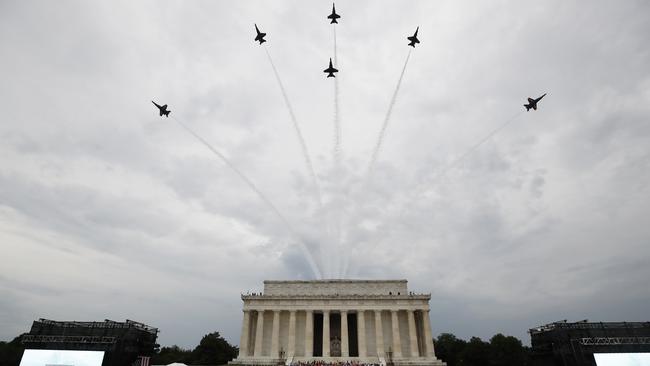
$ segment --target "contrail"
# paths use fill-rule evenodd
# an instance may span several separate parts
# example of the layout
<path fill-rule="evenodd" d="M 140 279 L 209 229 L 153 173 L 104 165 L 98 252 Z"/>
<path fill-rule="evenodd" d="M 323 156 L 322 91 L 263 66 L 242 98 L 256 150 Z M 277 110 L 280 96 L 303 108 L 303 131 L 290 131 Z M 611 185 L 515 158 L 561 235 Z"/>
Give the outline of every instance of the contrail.
<path fill-rule="evenodd" d="M 344 278 L 346 257 L 349 256 L 342 240 L 342 232 L 343 208 L 341 204 L 341 198 L 335 198 L 332 203 L 331 210 L 333 210 L 332 214 L 330 218 L 333 228 L 332 243 L 336 250 L 332 257 L 338 258 L 335 264 L 336 278 Z M 339 82 L 339 77 L 334 77 L 334 146 L 333 151 L 334 171 L 336 178 L 334 184 L 340 188 L 335 191 L 335 195 L 339 195 L 342 183 L 342 168 L 341 164 L 342 154 L 342 139 L 341 116 L 339 102 L 340 97 Z M 338 47 L 337 42 L 336 23 L 331 26 L 333 30 L 334 64 L 335 68 L 338 68 Z"/>
<path fill-rule="evenodd" d="M 515 120 L 519 116 L 524 112 L 522 110 L 511 117 L 498 127 L 492 131 L 477 143 L 469 148 L 467 151 L 447 165 L 436 175 L 430 183 L 436 182 L 440 179 L 445 176 L 448 171 L 455 167 L 467 157 L 471 154 L 492 137 L 498 133 Z"/>
<path fill-rule="evenodd" d="M 396 102 L 397 97 L 405 72 L 411 54 L 411 50 L 409 50 L 402 69 L 395 89 L 393 94 L 386 114 L 374 149 L 369 163 L 364 176 L 361 181 L 361 185 L 363 186 L 368 183 L 368 181 L 376 164 L 377 158 L 382 145 L 391 116 L 393 108 Z M 349 258 L 346 258 L 343 267 L 343 274 L 346 275 L 349 267 Z M 344 246 L 345 241 L 342 232 L 339 237 L 341 238 L 340 247 Z M 346 193 L 344 200 L 350 199 Z M 340 221 L 342 221 L 341 217 Z"/>
<path fill-rule="evenodd" d="M 334 93 L 334 149 L 334 159 L 337 164 L 340 162 L 341 146 L 341 141 L 342 137 L 341 132 L 340 118 L 339 103 L 339 87 L 338 78 L 335 77 L 334 84 L 335 88 Z M 333 25 L 334 49 L 334 63 L 335 68 L 338 68 L 337 46 L 336 25 Z"/>
<path fill-rule="evenodd" d="M 275 76 L 280 88 L 293 125 L 297 136 L 299 140 L 306 165 L 314 185 L 319 207 L 322 207 L 322 200 L 320 187 L 311 159 L 310 160 L 308 149 L 301 131 L 290 102 L 280 77 L 272 58 L 266 46 L 264 49 L 271 65 Z"/>
<path fill-rule="evenodd" d="M 405 72 L 411 54 L 411 50 L 409 50 L 397 84 L 389 105 L 383 124 L 381 129 L 374 149 L 372 155 L 371 159 L 367 168 L 365 177 L 364 181 L 369 178 L 376 163 L 380 149 L 381 149 L 390 118 L 391 118 L 392 110 L 396 102 L 396 100 Z"/>
<path fill-rule="evenodd" d="M 341 130 L 339 104 L 339 80 L 337 76 L 334 79 L 334 117 L 333 115 L 334 129 L 333 160 L 334 172 L 336 175 L 340 174 L 341 164 Z M 333 215 L 330 215 L 330 220 L 333 226 L 333 235 L 330 235 L 339 255 L 334 255 L 337 260 L 337 272 L 336 277 L 340 279 L 341 275 L 340 263 L 345 255 L 340 238 L 340 233 L 341 229 L 340 224 L 341 214 L 342 216 L 341 207 L 334 201 L 331 208 Z M 333 30 L 334 62 L 335 68 L 338 68 L 337 40 L 336 29 L 336 23 L 331 26 Z M 340 186 L 340 179 L 336 179 L 334 184 Z"/>
<path fill-rule="evenodd" d="M 295 231 L 292 226 L 271 201 L 257 188 L 255 184 L 221 153 L 205 140 L 191 129 L 185 124 L 173 116 L 171 117 L 183 128 L 205 146 L 218 157 L 235 173 L 241 178 L 276 215 L 281 220 L 288 230 L 297 240 L 314 274 L 317 278 L 321 278 L 321 273 L 316 264 L 311 254 L 308 250 Z"/>
<path fill-rule="evenodd" d="M 426 183 L 427 188 L 436 183 L 446 175 L 451 170 L 491 138 L 517 119 L 524 111 L 520 111 L 509 118 L 502 124 L 488 133 L 488 134 L 468 149 L 461 155 L 450 163 L 444 166 L 435 177 Z M 407 202 L 411 202 L 418 199 L 418 198 L 423 192 L 421 185 L 415 188 L 410 200 Z M 402 209 L 402 213 L 409 207 L 412 205 L 409 203 Z"/>

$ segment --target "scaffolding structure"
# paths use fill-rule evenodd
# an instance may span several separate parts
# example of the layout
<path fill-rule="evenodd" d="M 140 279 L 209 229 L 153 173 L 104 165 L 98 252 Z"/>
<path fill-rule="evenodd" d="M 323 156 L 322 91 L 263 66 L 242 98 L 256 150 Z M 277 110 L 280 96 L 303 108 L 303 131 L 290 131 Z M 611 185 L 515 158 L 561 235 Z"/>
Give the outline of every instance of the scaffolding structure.
<path fill-rule="evenodd" d="M 102 322 L 92 321 L 58 321 L 42 318 L 33 322 L 30 332 L 22 337 L 22 342 L 27 349 L 74 350 L 97 351 L 105 351 L 102 366 L 120 366 L 131 365 L 139 356 L 152 356 L 158 346 L 156 341 L 159 330 L 145 324 L 127 319 L 124 323 L 107 319 Z"/>
<path fill-rule="evenodd" d="M 543 325 L 529 330 L 531 341 L 533 365 L 546 366 L 596 366 L 594 353 L 617 353 L 650 352 L 650 322 L 591 322 L 584 320 L 577 322 L 568 322 L 564 320 Z"/>

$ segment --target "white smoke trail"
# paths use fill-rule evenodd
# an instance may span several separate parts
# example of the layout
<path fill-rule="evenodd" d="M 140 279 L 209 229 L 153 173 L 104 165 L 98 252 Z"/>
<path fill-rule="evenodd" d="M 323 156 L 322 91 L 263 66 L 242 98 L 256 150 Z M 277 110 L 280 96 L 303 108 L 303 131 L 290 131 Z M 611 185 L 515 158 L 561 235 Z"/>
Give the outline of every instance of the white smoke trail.
<path fill-rule="evenodd" d="M 443 168 L 432 180 L 428 182 L 429 184 L 434 183 L 446 175 L 446 173 L 456 166 L 486 142 L 492 137 L 498 133 L 519 117 L 524 111 L 520 111 L 509 118 L 505 122 L 489 133 L 477 143 L 473 145 L 460 156 L 454 160 L 449 164 L 443 167 Z"/>
<path fill-rule="evenodd" d="M 334 95 L 334 149 L 333 153 L 335 162 L 337 166 L 340 165 L 341 153 L 341 146 L 342 140 L 340 119 L 339 100 L 339 87 L 338 78 L 334 78 L 334 87 L 335 85 Z M 334 49 L 334 64 L 335 68 L 338 68 L 337 45 L 336 24 L 333 25 Z"/>
<path fill-rule="evenodd" d="M 380 150 L 382 145 L 391 116 L 393 107 L 394 107 L 396 100 L 405 72 L 411 54 L 411 50 L 409 50 L 397 84 L 389 105 L 385 118 L 369 163 L 367 168 L 365 177 L 364 181 L 369 178 L 376 163 L 378 156 Z"/>
<path fill-rule="evenodd" d="M 309 154 L 307 146 L 294 113 L 293 109 L 276 67 L 270 54 L 266 46 L 264 49 L 271 65 L 275 76 L 278 83 L 287 108 L 289 112 L 292 123 L 301 146 L 302 153 L 309 173 L 312 179 L 319 207 L 322 207 L 322 200 L 320 186 L 311 160 Z"/>
<path fill-rule="evenodd" d="M 344 201 L 341 199 L 337 206 L 338 212 L 337 218 L 335 223 L 336 231 L 336 240 L 338 244 L 339 249 L 339 253 L 342 253 L 340 264 L 339 277 L 341 278 L 345 278 L 351 254 L 349 248 L 346 248 L 343 233 L 344 218 L 343 215 L 344 205 L 343 207 Z"/>
<path fill-rule="evenodd" d="M 391 99 L 373 152 L 365 173 L 360 182 L 362 188 L 367 184 L 378 158 L 378 155 L 381 149 L 392 113 L 404 75 L 411 54 L 411 50 L 409 50 L 399 77 L 398 81 Z M 348 272 L 350 264 L 350 257 L 344 259 L 342 275 L 346 276 Z M 344 198 L 344 204 L 351 203 L 354 199 L 346 194 Z M 340 236 L 342 242 L 339 246 L 343 247 L 347 241 L 343 232 Z M 349 227 L 349 222 L 344 225 Z M 350 252 L 349 249 L 344 252 Z M 358 201 L 357 204 L 361 204 Z M 342 217 L 340 221 L 343 221 Z"/>
<path fill-rule="evenodd" d="M 403 216 L 408 208 L 412 207 L 412 203 L 419 200 L 422 194 L 423 194 L 436 183 L 444 177 L 448 172 L 459 164 L 470 155 L 491 138 L 517 119 L 524 111 L 520 111 L 509 118 L 503 123 L 496 128 L 492 130 L 475 144 L 470 147 L 461 155 L 445 166 L 431 179 L 425 182 L 424 187 L 421 185 L 416 186 L 412 191 L 409 199 L 406 204 L 404 204 L 399 216 Z"/>
<path fill-rule="evenodd" d="M 340 93 L 339 88 L 339 79 L 337 76 L 334 80 L 334 114 L 333 118 L 334 126 L 333 162 L 335 176 L 338 177 L 333 184 L 338 186 L 335 192 L 335 196 L 339 194 L 343 178 L 341 175 L 342 143 L 341 118 L 339 104 Z M 337 249 L 336 253 L 333 253 L 333 257 L 337 258 L 335 273 L 337 278 L 342 278 L 346 259 L 349 254 L 345 250 L 341 235 L 342 215 L 342 208 L 338 198 L 335 198 L 332 205 L 331 210 L 333 214 L 329 216 L 333 227 L 332 239 L 333 243 Z M 338 58 L 336 24 L 332 24 L 333 31 L 334 61 L 334 67 L 338 69 Z"/>
<path fill-rule="evenodd" d="M 285 226 L 292 236 L 296 238 L 316 278 L 322 278 L 321 272 L 316 264 L 314 259 L 292 226 L 271 201 L 259 190 L 255 184 L 221 153 L 205 140 L 185 124 L 173 116 L 172 119 L 178 123 L 183 128 L 205 146 L 218 157 L 236 174 L 249 186 L 268 207 L 280 220 Z"/>

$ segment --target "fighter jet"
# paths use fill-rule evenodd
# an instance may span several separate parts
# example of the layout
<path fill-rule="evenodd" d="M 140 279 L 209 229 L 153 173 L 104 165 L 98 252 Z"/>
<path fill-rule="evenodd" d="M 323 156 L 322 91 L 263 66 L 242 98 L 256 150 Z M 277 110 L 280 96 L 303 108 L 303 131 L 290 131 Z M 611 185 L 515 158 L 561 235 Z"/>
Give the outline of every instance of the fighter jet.
<path fill-rule="evenodd" d="M 169 110 L 167 110 L 167 106 L 166 104 L 162 106 L 159 105 L 153 101 L 151 102 L 159 109 L 160 115 L 161 116 L 166 115 L 164 116 L 168 117 L 171 111 Z"/>
<path fill-rule="evenodd" d="M 524 104 L 524 108 L 525 106 L 527 111 L 528 111 L 532 108 L 533 110 L 537 110 L 537 104 L 546 94 L 545 92 L 543 95 L 536 99 L 528 98 L 528 104 Z"/>
<path fill-rule="evenodd" d="M 411 42 L 407 45 L 415 48 L 415 44 L 420 43 L 420 42 L 417 37 L 419 26 L 418 26 L 413 36 L 407 37 L 407 41 L 408 40 Z"/>
<path fill-rule="evenodd" d="M 332 14 L 326 17 L 331 20 L 330 24 L 338 24 L 337 19 L 341 17 L 335 12 L 335 6 L 333 2 Z"/>
<path fill-rule="evenodd" d="M 334 73 L 338 72 L 338 69 L 337 69 L 333 67 L 331 58 L 330 57 L 329 66 L 328 68 L 323 71 L 326 73 L 328 73 L 328 78 L 331 77 L 335 77 Z"/>
<path fill-rule="evenodd" d="M 259 41 L 259 43 L 260 45 L 265 42 L 267 41 L 263 39 L 266 35 L 266 33 L 264 33 L 260 32 L 256 24 L 255 23 L 255 27 L 257 34 L 254 40 L 255 41 Z"/>

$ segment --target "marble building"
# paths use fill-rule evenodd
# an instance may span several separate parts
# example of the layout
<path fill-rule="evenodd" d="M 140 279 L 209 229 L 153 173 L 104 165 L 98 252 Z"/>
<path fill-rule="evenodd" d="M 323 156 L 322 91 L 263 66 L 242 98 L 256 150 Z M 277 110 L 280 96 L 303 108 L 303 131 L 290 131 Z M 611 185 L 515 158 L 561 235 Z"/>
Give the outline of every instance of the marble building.
<path fill-rule="evenodd" d="M 264 293 L 243 295 L 243 317 L 239 357 L 230 363 L 236 365 L 274 365 L 299 361 L 322 360 L 333 362 L 351 360 L 368 363 L 392 363 L 396 365 L 444 365 L 435 355 L 430 325 L 429 306 L 430 294 L 418 294 L 409 292 L 406 280 L 324 280 L 302 281 L 268 281 L 264 282 Z"/>

